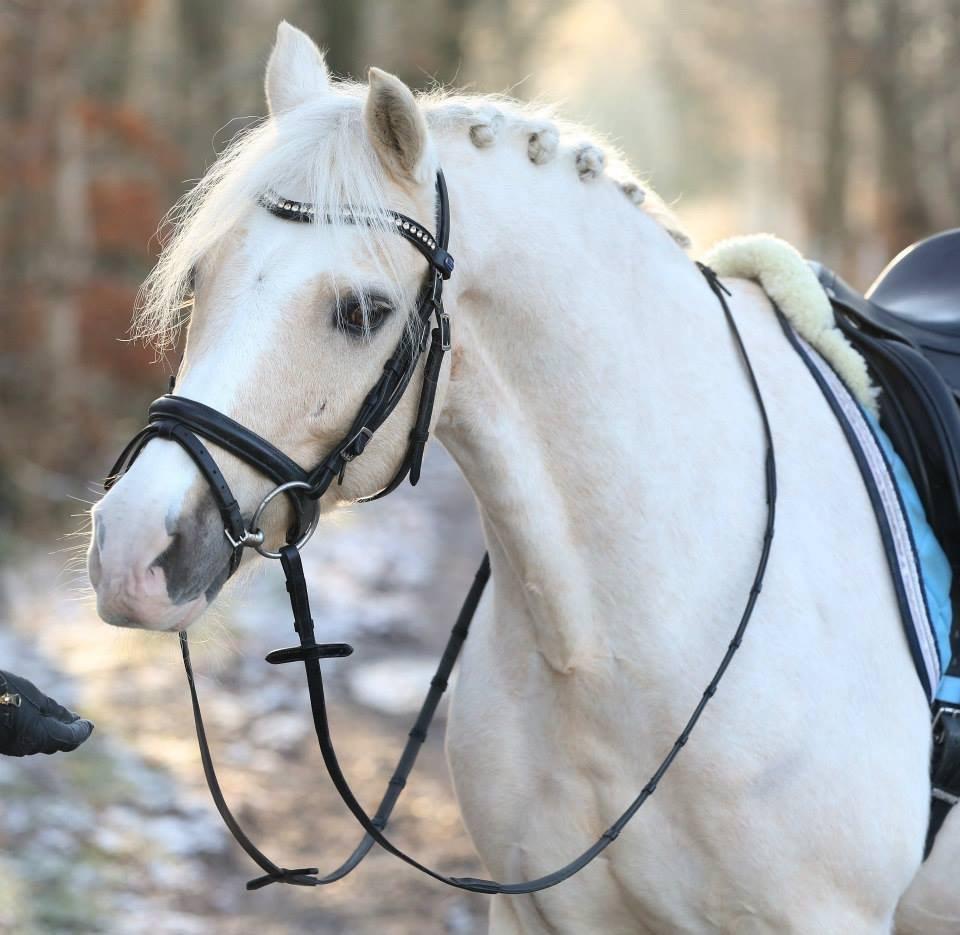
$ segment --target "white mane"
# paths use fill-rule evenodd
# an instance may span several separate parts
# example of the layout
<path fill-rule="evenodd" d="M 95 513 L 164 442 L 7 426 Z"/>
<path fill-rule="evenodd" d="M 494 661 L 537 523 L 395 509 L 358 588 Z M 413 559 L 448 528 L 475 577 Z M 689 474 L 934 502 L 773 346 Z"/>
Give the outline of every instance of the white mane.
<path fill-rule="evenodd" d="M 166 242 L 156 265 L 142 285 L 132 331 L 135 338 L 153 341 L 161 351 L 171 346 L 190 312 L 192 270 L 246 216 L 262 193 L 271 189 L 286 197 L 309 201 L 333 215 L 350 209 L 383 215 L 383 222 L 359 229 L 371 256 L 384 263 L 383 241 L 390 233 L 387 177 L 363 127 L 362 107 L 367 86 L 338 81 L 331 92 L 291 111 L 273 116 L 235 138 L 200 182 L 176 204 L 165 220 Z M 690 244 L 673 215 L 656 194 L 636 181 L 620 153 L 580 126 L 556 119 L 549 110 L 498 96 L 463 95 L 437 91 L 419 96 L 419 102 L 435 135 L 466 133 L 475 146 L 514 145 L 535 165 L 566 157 L 582 182 L 605 174 L 628 198 L 658 221 L 683 247 Z M 393 269 L 384 269 L 386 282 L 397 282 Z"/>

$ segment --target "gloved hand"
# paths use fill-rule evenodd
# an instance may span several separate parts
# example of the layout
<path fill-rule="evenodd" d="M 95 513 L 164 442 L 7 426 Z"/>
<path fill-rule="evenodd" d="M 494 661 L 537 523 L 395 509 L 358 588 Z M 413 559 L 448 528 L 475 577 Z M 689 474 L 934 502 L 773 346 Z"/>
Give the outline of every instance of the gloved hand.
<path fill-rule="evenodd" d="M 60 751 L 71 751 L 87 739 L 95 727 L 89 720 L 83 719 L 44 694 L 29 681 L 13 674 L 0 670 L 0 753 L 18 757 L 38 753 L 50 754 Z"/>

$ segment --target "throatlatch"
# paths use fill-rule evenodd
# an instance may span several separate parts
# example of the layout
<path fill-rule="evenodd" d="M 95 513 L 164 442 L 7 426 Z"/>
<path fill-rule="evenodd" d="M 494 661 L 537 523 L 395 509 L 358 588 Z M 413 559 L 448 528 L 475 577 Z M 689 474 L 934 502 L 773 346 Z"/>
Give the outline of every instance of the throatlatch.
<path fill-rule="evenodd" d="M 653 792 L 689 738 L 741 644 L 762 587 L 774 535 L 777 491 L 774 445 L 765 405 L 750 360 L 725 296 L 730 295 L 710 268 L 697 264 L 723 310 L 760 413 L 765 441 L 766 521 L 756 570 L 741 618 L 715 672 L 675 742 L 641 791 L 614 823 L 588 848 L 555 872 L 527 881 L 510 883 L 445 875 L 424 865 L 393 844 L 383 833 L 411 771 L 447 684 L 490 575 L 490 560 L 485 554 L 456 621 L 419 714 L 376 813 L 370 817 L 355 796 L 339 764 L 329 727 L 320 660 L 347 657 L 354 651 L 347 643 L 317 644 L 299 550 L 315 529 L 318 499 L 362 451 L 399 402 L 426 348 L 430 317 L 435 319 L 417 412 L 404 461 L 391 482 L 370 500 L 391 493 L 407 476 L 416 485 L 427 439 L 443 355 L 450 347 L 450 324 L 442 305 L 442 285 L 454 268 L 448 251 L 449 210 L 443 175 L 437 172 L 437 237 L 403 215 L 391 214 L 397 231 L 422 252 L 430 265 L 417 307 L 413 340 L 405 333 L 342 442 L 312 471 L 307 472 L 264 439 L 208 406 L 170 394 L 158 400 L 150 407 L 149 424 L 127 445 L 107 479 L 108 488 L 155 436 L 180 443 L 207 481 L 224 521 L 224 533 L 231 545 L 230 573 L 238 567 L 243 549 L 250 547 L 269 557 L 279 557 L 285 574 L 299 645 L 271 652 L 266 658 L 271 664 L 303 663 L 315 729 L 325 767 L 340 797 L 363 830 L 364 837 L 347 860 L 323 877 L 316 868 L 286 869 L 267 858 L 245 834 L 226 803 L 216 775 L 203 722 L 186 632 L 179 635 L 204 773 L 215 804 L 231 834 L 264 874 L 246 885 L 254 890 L 275 882 L 304 886 L 326 885 L 343 878 L 359 864 L 374 843 L 426 875 L 452 887 L 477 893 L 514 895 L 534 893 L 559 884 L 587 866 L 614 841 Z M 232 453 L 278 484 L 246 523 L 225 479 L 204 445 L 201 436 Z M 258 519 L 270 501 L 281 494 L 292 502 L 295 517 L 285 544 L 275 554 L 265 549 Z M 359 212 L 333 218 L 312 206 L 268 195 L 259 202 L 275 215 L 292 221 L 366 223 L 371 219 Z"/>

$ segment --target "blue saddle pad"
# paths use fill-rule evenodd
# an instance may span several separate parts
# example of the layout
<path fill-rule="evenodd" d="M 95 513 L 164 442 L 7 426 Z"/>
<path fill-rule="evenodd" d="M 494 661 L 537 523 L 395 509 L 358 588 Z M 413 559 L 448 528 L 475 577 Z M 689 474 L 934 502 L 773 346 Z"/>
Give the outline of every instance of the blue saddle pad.
<path fill-rule="evenodd" d="M 919 569 L 931 627 L 937 645 L 941 673 L 945 672 L 951 660 L 950 634 L 953 616 L 950 595 L 952 580 L 952 571 L 947 557 L 934 534 L 914 483 L 904 464 L 872 413 L 864 412 L 865 416 L 873 431 L 884 454 L 898 491 L 908 524 Z M 935 698 L 945 702 L 960 703 L 960 678 L 942 675 L 935 691 Z"/>
<path fill-rule="evenodd" d="M 950 632 L 952 621 L 951 589 L 952 573 L 949 562 L 930 526 L 913 480 L 876 418 L 860 406 L 832 368 L 781 316 L 786 335 L 807 366 L 837 418 L 859 467 L 874 509 L 892 575 L 905 632 L 917 673 L 929 700 L 960 703 L 960 678 L 943 676 L 951 660 Z"/>

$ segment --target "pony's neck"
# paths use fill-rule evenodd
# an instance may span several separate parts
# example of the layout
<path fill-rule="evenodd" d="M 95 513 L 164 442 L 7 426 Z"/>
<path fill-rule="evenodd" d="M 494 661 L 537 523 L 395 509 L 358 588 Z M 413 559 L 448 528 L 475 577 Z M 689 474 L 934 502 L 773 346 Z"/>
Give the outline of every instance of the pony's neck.
<path fill-rule="evenodd" d="M 478 498 L 493 563 L 498 598 L 527 617 L 535 647 L 558 672 L 581 667 L 593 656 L 616 654 L 616 622 L 636 628 L 638 587 L 650 617 L 664 609 L 656 595 L 683 584 L 673 568 L 682 549 L 691 563 L 706 559 L 723 526 L 704 517 L 694 529 L 690 500 L 710 492 L 709 468 L 725 458 L 759 458 L 757 425 L 731 418 L 729 406 L 742 413 L 751 402 L 720 308 L 697 269 L 663 230 L 605 177 L 583 182 L 560 155 L 551 166 L 531 166 L 506 147 L 501 154 L 458 152 L 445 156 L 453 214 L 451 249 L 457 259 L 453 305 L 455 340 L 451 379 L 437 433 L 461 467 Z"/>

